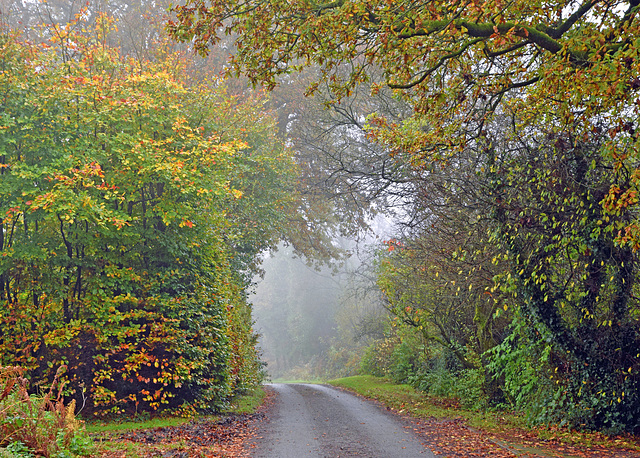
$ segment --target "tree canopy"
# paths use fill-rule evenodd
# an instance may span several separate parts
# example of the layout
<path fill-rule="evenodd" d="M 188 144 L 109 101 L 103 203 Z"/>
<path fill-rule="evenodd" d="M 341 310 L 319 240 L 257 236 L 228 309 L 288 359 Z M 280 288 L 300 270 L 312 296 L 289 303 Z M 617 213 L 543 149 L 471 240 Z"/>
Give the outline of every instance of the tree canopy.
<path fill-rule="evenodd" d="M 551 3 L 544 1 L 487 2 L 341 1 L 328 2 L 232 1 L 188 0 L 185 5 L 174 7 L 178 19 L 170 24 L 171 35 L 182 40 L 191 40 L 198 51 L 204 53 L 225 34 L 237 34 L 236 51 L 231 57 L 232 68 L 246 75 L 254 82 L 274 86 L 277 76 L 295 71 L 311 63 L 320 64 L 324 76 L 338 95 L 344 95 L 360 83 L 371 79 L 379 68 L 383 70 L 382 82 L 399 89 L 410 89 L 417 109 L 453 118 L 455 113 L 466 113 L 484 106 L 494 107 L 504 93 L 527 87 L 536 87 L 559 100 L 568 95 L 567 102 L 601 110 L 606 102 L 612 108 L 621 102 L 628 90 L 637 90 L 637 1 L 595 1 Z M 618 97 L 599 97 L 606 94 Z"/>
<path fill-rule="evenodd" d="M 514 114 L 519 132 L 526 132 L 527 126 L 552 125 L 555 132 L 570 128 L 575 138 L 586 142 L 594 130 L 606 129 L 609 139 L 601 151 L 629 175 L 628 184 L 611 187 L 606 206 L 611 209 L 637 205 L 637 179 L 632 151 L 637 142 L 637 92 L 640 86 L 638 1 L 594 1 L 551 3 L 545 1 L 485 2 L 345 1 L 326 2 L 232 1 L 191 0 L 173 9 L 178 18 L 169 24 L 170 32 L 177 39 L 191 41 L 196 50 L 204 54 L 226 34 L 236 34 L 235 51 L 230 58 L 230 69 L 248 76 L 251 81 L 273 87 L 280 75 L 295 72 L 313 63 L 321 67 L 321 78 L 310 84 L 309 91 L 315 91 L 324 80 L 339 100 L 353 92 L 361 83 L 370 83 L 374 92 L 384 84 L 401 92 L 416 112 L 402 123 L 384 116 L 370 117 L 371 135 L 392 148 L 410 152 L 409 160 L 418 167 L 426 162 L 444 159 L 486 134 L 495 113 Z M 636 246 L 637 223 L 631 222 L 621 229 L 620 240 Z"/>
<path fill-rule="evenodd" d="M 494 314 L 506 313 L 512 321 L 510 336 L 493 350 L 494 368 L 505 378 L 504 393 L 516 400 L 527 390 L 530 409 L 539 420 L 562 419 L 575 425 L 614 430 L 637 428 L 640 415 L 639 378 L 640 368 L 637 291 L 637 251 L 640 246 L 638 125 L 640 77 L 640 2 L 636 1 L 410 1 L 241 1 L 191 0 L 174 8 L 175 18 L 169 25 L 171 34 L 204 54 L 226 34 L 236 37 L 228 71 L 245 75 L 254 83 L 274 87 L 282 76 L 315 64 L 320 70 L 319 78 L 307 87 L 310 94 L 327 87 L 335 107 L 366 86 L 374 95 L 386 87 L 412 109 L 400 119 L 383 110 L 367 113 L 366 138 L 385 148 L 413 200 L 414 232 L 396 247 L 399 253 L 382 273 L 382 287 L 391 292 L 390 307 L 402 317 L 409 312 L 417 327 L 427 324 L 432 305 L 446 299 L 466 306 L 466 324 L 474 304 L 486 304 L 487 294 L 497 302 L 485 309 Z M 493 285 L 477 281 L 463 263 L 471 259 L 486 262 L 483 253 L 492 253 Z M 404 280 L 414 267 L 428 278 L 415 286 Z M 418 262 L 421 251 L 427 245 L 428 259 L 446 263 L 445 268 Z M 447 287 L 431 277 L 429 271 L 446 272 Z M 469 293 L 466 301 L 459 299 L 461 278 Z M 516 368 L 529 364 L 542 370 L 523 373 Z M 413 307 L 416 295 L 428 301 Z M 477 334 L 475 350 L 485 351 Z M 437 189 L 445 175 L 451 184 Z M 475 345 L 465 337 L 459 344 Z M 478 331 L 486 320 L 477 319 Z"/>

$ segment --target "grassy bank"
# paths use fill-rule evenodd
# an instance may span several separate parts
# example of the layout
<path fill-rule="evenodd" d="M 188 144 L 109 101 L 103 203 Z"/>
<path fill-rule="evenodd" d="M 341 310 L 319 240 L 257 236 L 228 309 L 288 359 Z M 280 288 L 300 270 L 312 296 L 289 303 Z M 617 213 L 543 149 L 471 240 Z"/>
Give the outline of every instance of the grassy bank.
<path fill-rule="evenodd" d="M 464 419 L 469 427 L 483 431 L 490 435 L 499 435 L 504 436 L 506 432 L 513 431 L 512 437 L 516 437 L 524 431 L 528 435 L 532 435 L 542 441 L 551 439 L 555 442 L 586 447 L 601 446 L 614 449 L 621 448 L 640 451 L 640 439 L 630 436 L 622 436 L 610 437 L 597 433 L 578 432 L 552 426 L 536 427 L 529 427 L 521 416 L 515 413 L 500 411 L 473 411 L 462 409 L 457 399 L 429 397 L 408 385 L 400 385 L 394 384 L 385 379 L 371 376 L 355 376 L 328 381 L 329 384 L 349 390 L 370 399 L 376 400 L 397 412 L 424 419 L 429 418 L 443 419 L 460 418 Z"/>
<path fill-rule="evenodd" d="M 408 385 L 397 385 L 383 378 L 371 376 L 355 376 L 328 381 L 329 384 L 347 389 L 368 398 L 376 400 L 395 410 L 400 413 L 405 413 L 418 418 L 434 417 L 439 418 L 463 418 L 469 422 L 468 426 L 490 430 L 494 428 L 503 428 L 506 420 L 508 427 L 522 428 L 527 426 L 521 417 L 502 412 L 481 412 L 467 410 L 460 408 L 458 400 L 453 398 L 430 397 Z"/>

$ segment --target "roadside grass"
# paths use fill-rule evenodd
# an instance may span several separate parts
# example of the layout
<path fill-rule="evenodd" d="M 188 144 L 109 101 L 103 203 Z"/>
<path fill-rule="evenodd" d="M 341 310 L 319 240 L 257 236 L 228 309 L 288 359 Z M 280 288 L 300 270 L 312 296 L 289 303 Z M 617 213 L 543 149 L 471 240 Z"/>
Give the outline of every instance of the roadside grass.
<path fill-rule="evenodd" d="M 245 414 L 254 413 L 261 404 L 262 404 L 265 397 L 265 390 L 260 386 L 245 394 L 233 400 L 228 413 L 239 414 Z"/>
<path fill-rule="evenodd" d="M 374 399 L 401 413 L 406 413 L 418 417 L 431 417 L 442 418 L 461 417 L 471 420 L 472 412 L 463 411 L 455 407 L 458 403 L 456 399 L 436 398 L 431 398 L 409 386 L 395 384 L 383 378 L 365 375 L 342 378 L 328 381 L 327 383 L 353 391 L 368 398 Z"/>
<path fill-rule="evenodd" d="M 173 426 L 177 426 L 191 421 L 191 418 L 173 417 L 161 417 L 144 419 L 140 418 L 119 417 L 109 420 L 86 420 L 86 431 L 91 434 L 106 433 L 158 428 Z"/>
<path fill-rule="evenodd" d="M 266 393 L 262 387 L 258 387 L 253 390 L 232 400 L 229 409 L 219 415 L 196 415 L 188 417 L 180 416 L 162 416 L 151 418 L 144 418 L 118 417 L 106 420 L 86 420 L 86 430 L 94 440 L 99 455 L 124 454 L 124 456 L 133 458 L 149 456 L 150 453 L 168 452 L 185 448 L 189 445 L 179 440 L 171 443 L 155 444 L 150 445 L 143 443 L 119 440 L 120 435 L 129 432 L 149 430 L 184 425 L 188 423 L 208 420 L 213 421 L 219 420 L 225 415 L 237 415 L 254 413 L 262 403 Z"/>
<path fill-rule="evenodd" d="M 492 434 L 504 435 L 505 431 L 524 432 L 531 434 L 541 440 L 553 439 L 568 445 L 589 447 L 596 446 L 602 446 L 613 449 L 628 449 L 640 451 L 640 440 L 631 436 L 620 436 L 610 437 L 600 433 L 586 432 L 580 432 L 554 426 L 545 426 L 529 427 L 522 416 L 512 412 L 498 411 L 474 411 L 462 409 L 457 399 L 432 397 L 418 391 L 408 385 L 397 385 L 383 378 L 369 376 L 355 376 L 327 381 L 331 385 L 344 388 L 368 398 L 376 400 L 399 413 L 407 414 L 417 418 L 429 418 L 444 419 L 461 418 L 465 420 L 470 427 Z"/>

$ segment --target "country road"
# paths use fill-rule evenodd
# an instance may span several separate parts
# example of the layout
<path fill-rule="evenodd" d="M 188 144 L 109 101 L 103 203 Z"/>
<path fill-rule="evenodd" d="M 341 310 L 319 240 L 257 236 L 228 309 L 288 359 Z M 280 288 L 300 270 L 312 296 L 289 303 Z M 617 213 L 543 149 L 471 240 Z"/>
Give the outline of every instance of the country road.
<path fill-rule="evenodd" d="M 272 406 L 268 421 L 264 420 L 258 427 L 256 443 L 251 454 L 253 458 L 325 458 L 348 457 L 388 458 L 418 457 L 434 458 L 433 453 L 424 447 L 414 435 L 412 428 L 402 423 L 399 419 L 372 403 L 340 390 L 325 385 L 307 384 L 270 384 L 271 388 L 276 391 L 275 405 Z"/>

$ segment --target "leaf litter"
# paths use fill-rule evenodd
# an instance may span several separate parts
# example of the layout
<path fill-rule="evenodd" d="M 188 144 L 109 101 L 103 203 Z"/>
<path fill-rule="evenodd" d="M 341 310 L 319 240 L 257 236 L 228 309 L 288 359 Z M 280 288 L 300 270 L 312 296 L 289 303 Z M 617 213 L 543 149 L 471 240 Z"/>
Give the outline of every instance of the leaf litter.
<path fill-rule="evenodd" d="M 99 435 L 110 442 L 118 442 L 124 447 L 128 443 L 136 449 L 136 454 L 141 457 L 206 458 L 250 458 L 250 453 L 247 449 L 246 444 L 255 431 L 255 425 L 266 417 L 268 407 L 274 394 L 268 391 L 262 406 L 254 414 L 224 414 L 216 418 L 206 419 L 196 419 L 181 425 L 129 431 L 104 434 Z M 120 458 L 128 456 L 126 450 L 111 450 L 102 452 L 100 456 L 104 458 Z"/>

